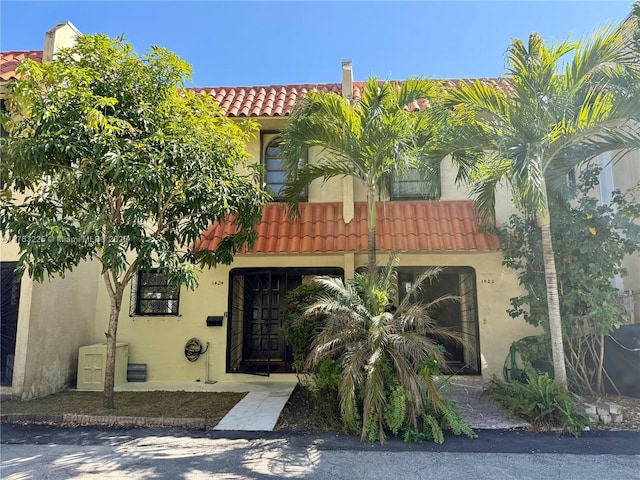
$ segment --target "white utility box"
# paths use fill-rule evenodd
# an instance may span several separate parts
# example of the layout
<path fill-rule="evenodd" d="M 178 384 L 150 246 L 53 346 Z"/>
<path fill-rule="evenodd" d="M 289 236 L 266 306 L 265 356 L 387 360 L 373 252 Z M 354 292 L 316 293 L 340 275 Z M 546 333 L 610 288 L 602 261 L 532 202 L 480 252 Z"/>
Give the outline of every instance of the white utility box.
<path fill-rule="evenodd" d="M 79 348 L 77 382 L 77 390 L 103 391 L 104 389 L 107 349 L 106 343 L 84 346 Z M 127 382 L 128 348 L 128 344 L 124 343 L 116 343 L 116 356 L 114 385 L 119 385 Z"/>

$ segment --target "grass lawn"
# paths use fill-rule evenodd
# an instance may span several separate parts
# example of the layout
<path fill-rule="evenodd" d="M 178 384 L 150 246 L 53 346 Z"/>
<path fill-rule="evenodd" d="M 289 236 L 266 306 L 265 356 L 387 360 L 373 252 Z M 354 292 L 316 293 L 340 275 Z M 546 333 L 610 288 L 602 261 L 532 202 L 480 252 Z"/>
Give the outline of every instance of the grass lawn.
<path fill-rule="evenodd" d="M 216 425 L 229 410 L 246 395 L 246 393 L 228 392 L 167 392 L 163 391 L 141 392 L 115 392 L 115 409 L 111 410 L 102 407 L 102 392 L 67 391 L 38 399 L 26 401 L 6 401 L 1 403 L 0 412 L 4 414 L 16 413 L 31 414 L 70 414 L 178 418 L 205 418 L 208 429 Z"/>

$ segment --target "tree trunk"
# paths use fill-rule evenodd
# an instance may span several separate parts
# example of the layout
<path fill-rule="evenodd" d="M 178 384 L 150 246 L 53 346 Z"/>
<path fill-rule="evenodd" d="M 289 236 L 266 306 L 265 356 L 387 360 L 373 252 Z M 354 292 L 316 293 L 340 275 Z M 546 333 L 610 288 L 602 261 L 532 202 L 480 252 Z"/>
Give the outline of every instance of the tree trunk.
<path fill-rule="evenodd" d="M 368 271 L 374 274 L 376 273 L 376 229 L 368 229 Z"/>
<path fill-rule="evenodd" d="M 597 337 L 599 342 L 598 349 L 598 354 L 597 356 L 598 360 L 596 370 L 596 391 L 599 393 L 604 393 L 603 375 L 604 365 L 603 367 L 604 357 L 604 345 L 605 339 L 603 334 L 599 334 Z"/>
<path fill-rule="evenodd" d="M 542 249 L 544 265 L 547 296 L 549 321 L 549 328 L 551 340 L 552 355 L 554 370 L 554 377 L 557 382 L 563 385 L 567 386 L 567 379 L 561 321 L 556 269 L 552 243 L 550 222 L 547 214 L 547 218 L 543 219 L 540 226 L 542 235 Z"/>
<path fill-rule="evenodd" d="M 110 309 L 108 329 L 105 334 L 107 347 L 104 385 L 103 400 L 103 406 L 108 409 L 114 409 L 114 389 L 116 354 L 117 330 L 120 311 L 122 303 L 123 289 L 118 287 L 110 296 Z"/>
<path fill-rule="evenodd" d="M 375 187 L 368 187 L 367 200 L 367 207 L 368 217 L 367 221 L 368 229 L 368 244 L 367 248 L 368 254 L 368 270 L 370 274 L 377 275 L 376 244 L 376 230 L 377 216 L 376 214 Z"/>

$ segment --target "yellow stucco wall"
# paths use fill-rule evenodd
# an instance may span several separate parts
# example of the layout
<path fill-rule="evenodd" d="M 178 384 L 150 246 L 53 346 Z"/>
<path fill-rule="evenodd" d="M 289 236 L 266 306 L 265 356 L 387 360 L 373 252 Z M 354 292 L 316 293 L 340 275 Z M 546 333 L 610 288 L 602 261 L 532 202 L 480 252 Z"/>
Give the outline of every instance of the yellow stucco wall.
<path fill-rule="evenodd" d="M 184 357 L 184 345 L 191 337 L 197 337 L 203 344 L 210 341 L 209 380 L 249 380 L 256 381 L 281 380 L 292 375 L 275 374 L 270 377 L 259 377 L 242 374 L 226 374 L 227 320 L 230 267 L 223 266 L 201 272 L 199 288 L 194 291 L 181 290 L 180 303 L 180 317 L 129 317 L 129 290 L 125 293 L 118 331 L 118 341 L 129 344 L 130 363 L 147 363 L 147 380 L 152 381 L 206 381 L 207 355 L 192 364 Z M 482 375 L 487 379 L 493 374 L 500 375 L 511 342 L 524 336 L 532 334 L 536 331 L 522 320 L 510 318 L 506 312 L 509 298 L 520 293 L 515 274 L 501 266 L 500 253 L 467 253 L 463 254 L 406 254 L 400 256 L 400 266 L 470 266 L 476 271 Z M 347 276 L 351 276 L 354 268 L 366 264 L 366 255 L 337 254 L 333 255 L 249 255 L 237 256 L 231 268 L 316 267 L 341 267 Z M 104 288 L 99 288 L 95 327 L 95 341 L 101 341 L 100 333 L 107 329 L 108 299 Z M 205 318 L 214 315 L 225 315 L 222 327 L 206 327 Z M 379 263 L 386 263 L 386 253 L 379 253 Z"/>

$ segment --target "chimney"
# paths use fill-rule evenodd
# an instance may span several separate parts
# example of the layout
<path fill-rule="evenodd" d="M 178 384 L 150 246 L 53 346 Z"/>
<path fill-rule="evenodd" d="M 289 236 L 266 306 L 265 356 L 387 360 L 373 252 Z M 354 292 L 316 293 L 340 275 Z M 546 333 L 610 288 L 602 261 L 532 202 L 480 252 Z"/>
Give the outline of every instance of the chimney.
<path fill-rule="evenodd" d="M 343 59 L 342 62 L 342 94 L 347 100 L 351 101 L 353 98 L 353 76 L 352 59 Z"/>
<path fill-rule="evenodd" d="M 355 214 L 354 195 L 354 178 L 346 175 L 343 179 L 343 197 L 342 206 L 344 223 L 349 224 L 353 219 Z M 353 78 L 352 59 L 344 59 L 342 62 L 342 95 L 350 104 L 353 99 Z"/>
<path fill-rule="evenodd" d="M 52 60 L 56 52 L 63 48 L 69 48 L 74 45 L 77 36 L 81 35 L 81 33 L 70 21 L 61 21 L 46 33 L 43 54 L 43 61 L 47 61 Z"/>

